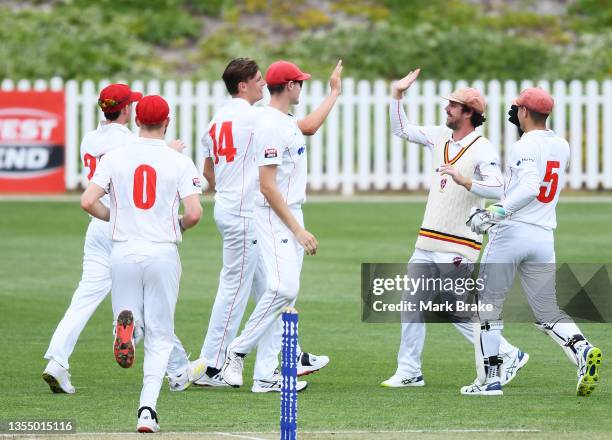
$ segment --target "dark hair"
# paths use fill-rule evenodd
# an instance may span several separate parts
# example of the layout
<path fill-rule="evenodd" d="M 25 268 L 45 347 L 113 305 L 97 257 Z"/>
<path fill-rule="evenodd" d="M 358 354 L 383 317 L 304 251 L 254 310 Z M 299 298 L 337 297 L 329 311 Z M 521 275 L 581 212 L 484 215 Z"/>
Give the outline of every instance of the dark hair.
<path fill-rule="evenodd" d="M 271 95 L 282 93 L 285 89 L 287 84 L 285 83 L 286 84 L 271 85 L 267 85 L 268 91 L 269 91 Z"/>
<path fill-rule="evenodd" d="M 268 91 L 269 91 L 271 95 L 282 93 L 285 89 L 288 83 L 283 83 L 285 84 L 273 85 L 267 85 Z M 303 85 L 303 80 L 297 80 L 291 82 L 298 83 L 299 83 L 301 88 Z"/>
<path fill-rule="evenodd" d="M 109 113 L 104 113 L 105 119 L 109 121 L 114 121 L 118 119 L 121 113 L 121 110 L 118 111 Z"/>
<path fill-rule="evenodd" d="M 241 82 L 246 82 L 254 78 L 257 73 L 259 68 L 256 62 L 249 58 L 236 58 L 227 65 L 222 75 L 222 78 L 230 95 L 236 95 L 238 92 L 238 84 Z"/>
<path fill-rule="evenodd" d="M 538 124 L 545 124 L 547 119 L 549 115 L 533 111 L 527 108 L 525 109 L 528 111 L 529 115 L 534 122 Z"/>
<path fill-rule="evenodd" d="M 477 112 L 473 109 L 472 108 L 462 104 L 462 111 L 463 113 L 472 112 L 470 119 L 471 124 L 475 128 L 482 125 L 486 120 L 486 118 L 481 114 Z"/>

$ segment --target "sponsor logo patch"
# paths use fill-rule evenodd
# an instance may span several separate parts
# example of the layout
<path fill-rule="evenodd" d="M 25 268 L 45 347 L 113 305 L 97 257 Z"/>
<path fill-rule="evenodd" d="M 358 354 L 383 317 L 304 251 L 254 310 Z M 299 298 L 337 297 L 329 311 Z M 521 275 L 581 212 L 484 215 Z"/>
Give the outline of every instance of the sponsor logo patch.
<path fill-rule="evenodd" d="M 302 155 L 305 151 L 305 146 L 303 146 L 299 148 L 298 151 L 298 155 Z"/>
<path fill-rule="evenodd" d="M 193 186 L 199 188 L 201 188 L 201 180 L 197 177 L 196 177 L 192 179 Z"/>
<path fill-rule="evenodd" d="M 278 156 L 277 151 L 275 148 L 266 148 L 264 152 L 264 157 L 267 158 L 275 158 Z"/>

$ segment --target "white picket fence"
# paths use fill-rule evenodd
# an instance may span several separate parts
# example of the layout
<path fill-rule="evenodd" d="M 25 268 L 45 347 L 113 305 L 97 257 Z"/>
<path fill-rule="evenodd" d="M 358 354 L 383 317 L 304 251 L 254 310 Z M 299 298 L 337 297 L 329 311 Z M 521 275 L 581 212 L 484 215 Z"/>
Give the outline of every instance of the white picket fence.
<path fill-rule="evenodd" d="M 343 93 L 322 129 L 308 140 L 309 156 L 309 189 L 317 191 L 330 191 L 350 195 L 357 191 L 415 190 L 428 188 L 431 157 L 427 150 L 418 145 L 405 142 L 390 134 L 388 115 L 390 96 L 389 84 L 384 81 L 355 81 L 347 77 L 343 82 Z M 551 84 L 545 81 L 535 84 L 553 92 L 556 104 L 550 127 L 570 142 L 572 155 L 568 183 L 571 189 L 612 189 L 612 79 L 601 82 L 557 81 Z M 421 125 L 434 125 L 444 123 L 446 102 L 439 97 L 459 87 L 472 86 L 485 92 L 487 99 L 487 122 L 480 129 L 500 151 L 504 163 L 510 146 L 516 139 L 516 128 L 508 122 L 506 113 L 512 101 L 523 88 L 535 85 L 531 82 L 477 82 L 424 81 L 416 83 L 409 89 L 405 100 L 409 121 Z M 223 82 L 134 81 L 129 85 L 135 90 L 164 96 L 171 106 L 171 121 L 166 139 L 181 138 L 187 145 L 186 154 L 191 156 L 201 170 L 204 161 L 200 141 L 212 115 L 228 98 Z M 98 91 L 109 83 L 104 81 L 97 84 L 92 81 L 66 81 L 55 78 L 50 81 L 5 80 L 0 83 L 1 90 L 66 90 L 66 186 L 71 191 L 87 183 L 78 158 L 79 141 L 84 133 L 95 128 L 102 115 L 97 106 Z M 294 110 L 299 118 L 322 102 L 327 91 L 327 84 L 316 80 L 305 83 L 300 104 Z"/>

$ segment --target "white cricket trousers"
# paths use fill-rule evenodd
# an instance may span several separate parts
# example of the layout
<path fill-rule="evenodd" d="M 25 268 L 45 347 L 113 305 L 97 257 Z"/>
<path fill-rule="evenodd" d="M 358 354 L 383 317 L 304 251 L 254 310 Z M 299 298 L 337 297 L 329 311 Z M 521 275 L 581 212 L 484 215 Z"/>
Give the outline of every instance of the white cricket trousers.
<path fill-rule="evenodd" d="M 65 368 L 69 370 L 69 360 L 80 334 L 95 311 L 111 289 L 110 256 L 113 242 L 109 239 L 108 223 L 93 218 L 89 224 L 85 238 L 82 277 L 63 318 L 58 325 L 53 335 L 47 351 L 44 357 L 49 360 L 53 359 Z"/>
<path fill-rule="evenodd" d="M 115 242 L 111 255 L 112 291 L 113 314 L 116 319 L 122 310 L 132 310 L 136 327 L 144 329 L 143 387 L 140 398 L 140 407 L 145 406 L 155 408 L 174 342 L 174 313 L 178 295 L 181 268 L 177 245 L 169 243 L 127 242 Z"/>
<path fill-rule="evenodd" d="M 99 305 L 111 290 L 111 252 L 113 244 L 109 237 L 109 223 L 93 218 L 88 227 L 85 238 L 82 277 L 63 318 L 58 325 L 54 333 L 44 358 L 56 361 L 65 368 L 69 370 L 69 359 L 74 349 L 81 332 Z M 168 373 L 178 375 L 187 368 L 187 356 L 179 339 L 175 335 L 174 340 L 174 348 L 168 368 Z"/>
<path fill-rule="evenodd" d="M 259 254 L 253 218 L 243 217 L 229 212 L 218 203 L 214 205 L 214 218 L 223 241 L 223 265 L 219 277 L 219 284 L 200 357 L 206 359 L 209 367 L 220 369 L 224 363 L 226 346 L 236 337 L 253 285 L 253 281 Z"/>
<path fill-rule="evenodd" d="M 397 359 L 398 363 L 396 374 L 406 377 L 414 377 L 422 375 L 421 362 L 422 353 L 426 334 L 426 326 L 424 322 L 404 322 L 402 325 L 400 346 Z M 411 265 L 424 264 L 422 265 L 439 264 L 451 265 L 456 258 L 460 258 L 463 264 L 468 264 L 474 266 L 472 262 L 467 260 L 460 255 L 455 253 L 437 252 L 428 251 L 416 248 L 408 264 L 408 270 L 410 273 Z M 464 337 L 473 344 L 473 331 L 472 324 L 468 322 L 457 322 L 453 324 Z M 502 338 L 500 352 L 501 355 L 508 355 L 518 349 Z"/>
<path fill-rule="evenodd" d="M 278 364 L 278 356 L 281 346 L 282 324 L 280 318 L 283 309 L 294 304 L 299 291 L 301 270 L 303 261 L 304 251 L 302 247 L 295 239 L 293 234 L 271 208 L 255 206 L 255 224 L 260 247 L 260 260 L 265 276 L 265 290 L 239 337 L 230 344 L 230 350 L 239 353 L 249 353 L 263 340 L 267 341 L 262 348 L 269 353 L 265 357 L 270 360 L 270 365 L 261 365 L 261 371 L 255 371 L 254 378 L 268 378 Z M 304 225 L 301 207 L 290 207 L 291 212 L 300 225 Z"/>

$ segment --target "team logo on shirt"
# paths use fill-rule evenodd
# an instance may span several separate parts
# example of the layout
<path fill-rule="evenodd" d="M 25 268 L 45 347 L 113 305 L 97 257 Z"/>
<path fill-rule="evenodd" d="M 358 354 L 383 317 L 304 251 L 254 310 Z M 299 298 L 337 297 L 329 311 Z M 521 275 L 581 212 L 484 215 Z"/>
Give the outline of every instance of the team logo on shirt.
<path fill-rule="evenodd" d="M 299 148 L 298 151 L 298 155 L 302 155 L 303 154 L 305 150 L 305 146 L 303 146 Z"/>
<path fill-rule="evenodd" d="M 192 179 L 193 186 L 199 188 L 201 188 L 201 182 L 199 178 L 197 177 L 196 177 Z"/>
<path fill-rule="evenodd" d="M 276 158 L 277 156 L 277 150 L 274 148 L 268 148 L 264 150 L 264 157 L 267 158 Z"/>

